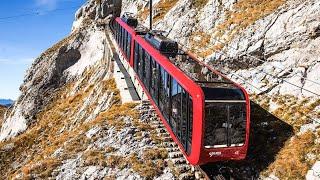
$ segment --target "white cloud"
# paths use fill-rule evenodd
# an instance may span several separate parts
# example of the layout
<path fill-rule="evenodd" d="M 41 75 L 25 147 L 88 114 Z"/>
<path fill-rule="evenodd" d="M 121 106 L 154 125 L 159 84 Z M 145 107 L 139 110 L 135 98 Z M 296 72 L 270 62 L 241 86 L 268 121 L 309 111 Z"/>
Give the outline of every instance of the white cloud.
<path fill-rule="evenodd" d="M 26 58 L 14 59 L 10 59 L 0 58 L 0 65 L 29 65 L 33 62 L 34 58 Z"/>
<path fill-rule="evenodd" d="M 36 4 L 37 6 L 46 7 L 50 9 L 52 9 L 56 8 L 57 4 L 59 0 L 36 0 Z"/>

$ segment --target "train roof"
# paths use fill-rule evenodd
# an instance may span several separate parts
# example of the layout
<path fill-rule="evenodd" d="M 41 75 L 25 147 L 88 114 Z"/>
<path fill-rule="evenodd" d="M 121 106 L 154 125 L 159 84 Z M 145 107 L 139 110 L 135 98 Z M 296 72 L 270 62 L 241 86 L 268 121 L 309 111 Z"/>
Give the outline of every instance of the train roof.
<path fill-rule="evenodd" d="M 172 64 L 173 64 L 183 72 L 191 79 L 195 82 L 201 87 L 216 88 L 218 88 L 241 89 L 234 82 L 225 77 L 219 73 L 213 71 L 203 64 L 201 63 L 193 57 L 192 57 L 188 54 L 180 50 L 179 49 L 178 55 L 175 57 L 170 57 L 166 56 Z M 136 28 L 130 27 L 137 34 L 141 36 L 144 38 L 149 31 L 149 29 L 140 24 L 138 24 Z M 167 40 L 171 40 L 170 39 L 164 36 L 163 35 L 163 39 Z"/>
<path fill-rule="evenodd" d="M 169 60 L 189 77 L 198 84 L 202 87 L 219 88 L 238 88 L 232 81 L 217 73 L 213 71 L 212 71 L 207 67 L 191 57 L 188 54 L 182 53 L 182 55 L 179 55 L 175 58 L 169 58 Z"/>

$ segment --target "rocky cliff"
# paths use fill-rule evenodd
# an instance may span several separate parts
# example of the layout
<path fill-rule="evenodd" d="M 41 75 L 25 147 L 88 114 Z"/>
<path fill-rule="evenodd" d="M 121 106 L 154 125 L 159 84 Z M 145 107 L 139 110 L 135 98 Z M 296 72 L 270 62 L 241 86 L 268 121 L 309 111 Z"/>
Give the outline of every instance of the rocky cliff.
<path fill-rule="evenodd" d="M 159 125 L 152 109 L 146 104 L 123 104 L 114 80 L 111 48 L 107 36 L 108 15 L 114 13 L 113 1 L 105 0 L 89 0 L 77 11 L 70 35 L 39 56 L 28 71 L 23 83 L 20 88 L 22 94 L 1 122 L 0 141 L 0 175 L 14 179 L 32 178 L 79 179 L 128 178 L 137 179 L 146 178 L 171 179 L 175 177 L 190 177 L 179 173 L 189 170 L 177 171 L 168 160 L 171 155 L 160 142 L 167 138 L 157 134 L 156 130 Z M 319 97 L 320 77 L 319 43 L 320 39 L 320 2 L 316 0 L 301 1 L 297 0 L 267 0 L 263 1 L 251 0 L 156 0 L 154 4 L 154 28 L 167 31 L 169 37 L 179 42 L 184 49 L 191 50 L 202 60 L 244 86 L 251 94 L 251 98 L 258 108 L 253 108 L 252 131 L 254 147 L 250 149 L 250 154 L 246 162 L 235 164 L 217 164 L 229 168 L 245 177 L 280 178 L 302 179 L 308 173 L 309 177 L 317 176 L 317 166 L 308 172 L 316 161 L 319 161 L 320 147 L 319 133 L 320 103 Z M 148 2 L 141 0 L 123 0 L 122 10 L 134 13 L 142 23 L 148 24 Z"/>

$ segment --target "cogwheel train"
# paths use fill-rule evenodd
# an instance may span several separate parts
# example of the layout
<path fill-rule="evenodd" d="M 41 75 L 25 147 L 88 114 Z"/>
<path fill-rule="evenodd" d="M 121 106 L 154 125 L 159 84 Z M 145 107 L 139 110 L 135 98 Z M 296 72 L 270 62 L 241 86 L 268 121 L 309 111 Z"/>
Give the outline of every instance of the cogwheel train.
<path fill-rule="evenodd" d="M 117 45 L 125 59 L 135 71 L 135 78 L 138 79 L 145 92 L 174 141 L 176 142 L 186 158 L 193 165 L 199 165 L 211 162 L 231 160 L 241 160 L 246 157 L 249 140 L 250 114 L 250 103 L 248 95 L 244 89 L 217 71 L 212 69 L 195 58 L 192 54 L 183 52 L 175 41 L 170 40 L 159 32 L 155 31 L 149 31 L 145 28 L 140 27 L 137 20 L 129 15 L 125 15 L 114 19 L 110 25 Z"/>

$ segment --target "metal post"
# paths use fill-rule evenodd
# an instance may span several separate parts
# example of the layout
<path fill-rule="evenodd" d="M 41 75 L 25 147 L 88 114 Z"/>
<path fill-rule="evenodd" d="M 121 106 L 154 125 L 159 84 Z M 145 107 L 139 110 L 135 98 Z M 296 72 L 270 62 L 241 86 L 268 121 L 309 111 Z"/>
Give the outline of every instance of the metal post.
<path fill-rule="evenodd" d="M 152 30 L 152 24 L 153 16 L 152 18 L 153 14 L 153 8 L 152 10 L 153 2 L 152 0 L 151 0 L 149 1 L 150 5 L 149 3 L 149 9 L 150 13 L 149 11 L 150 15 L 150 21 L 149 19 L 150 23 L 149 21 L 150 25 L 150 30 Z"/>

